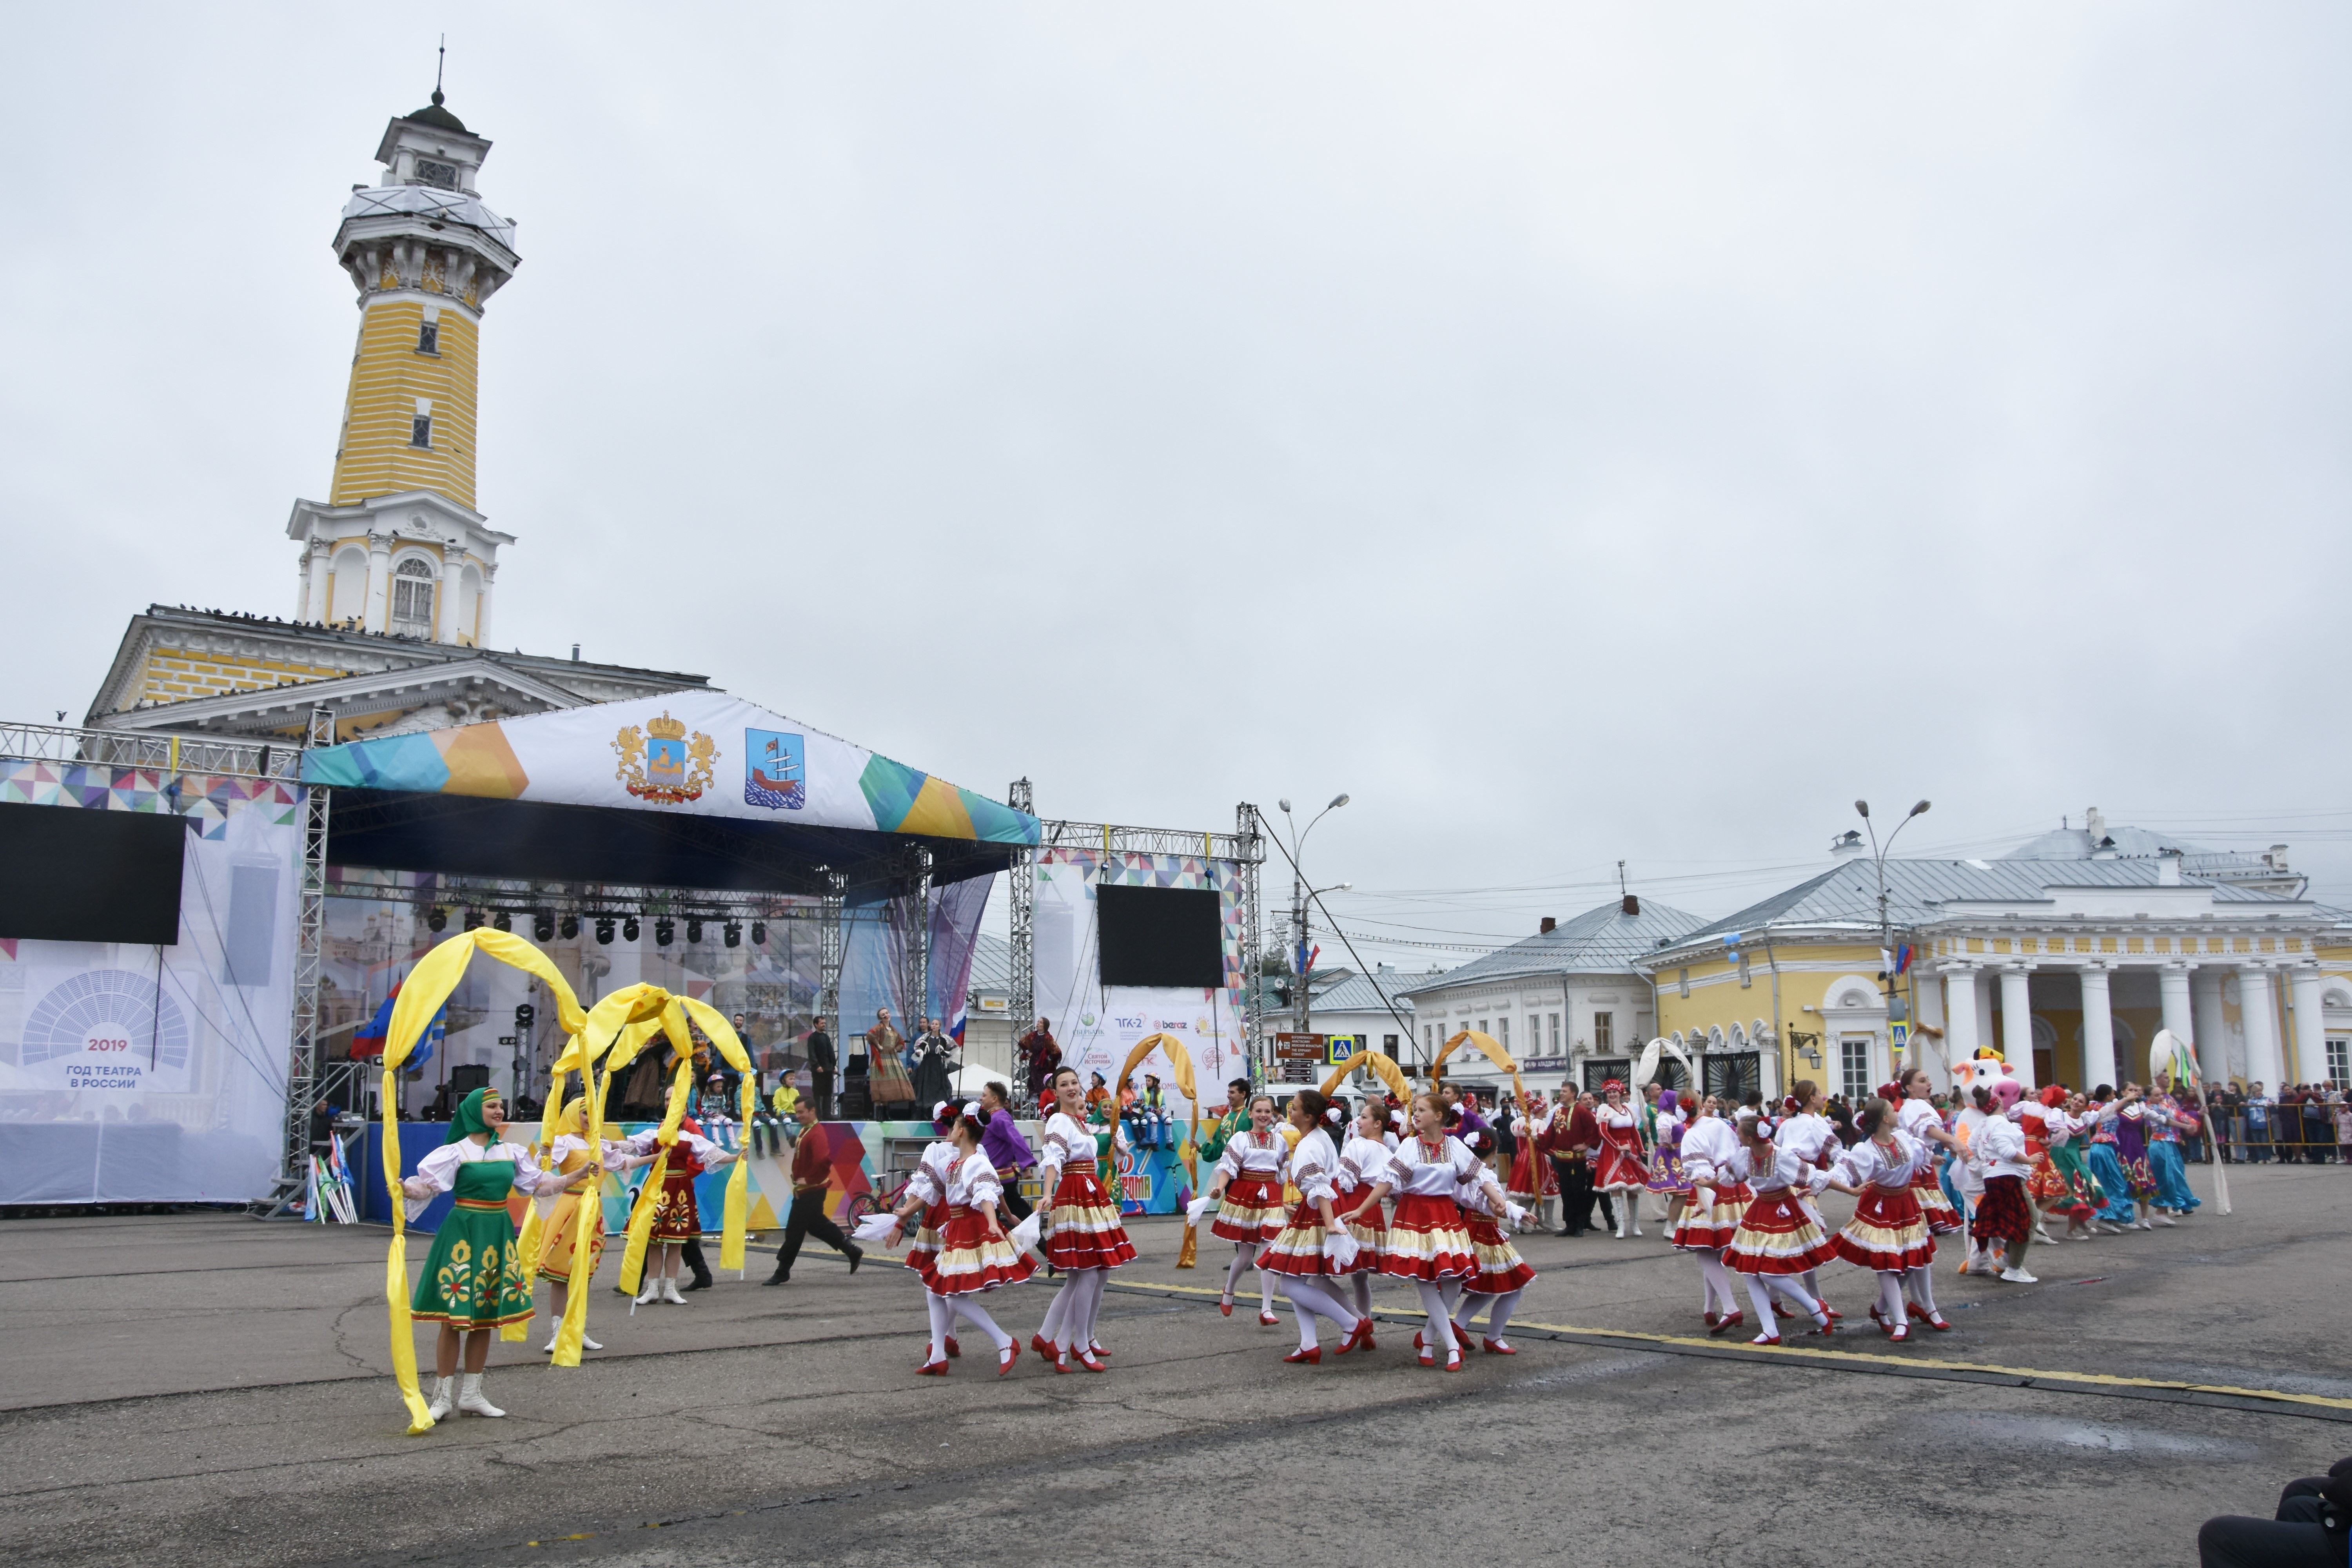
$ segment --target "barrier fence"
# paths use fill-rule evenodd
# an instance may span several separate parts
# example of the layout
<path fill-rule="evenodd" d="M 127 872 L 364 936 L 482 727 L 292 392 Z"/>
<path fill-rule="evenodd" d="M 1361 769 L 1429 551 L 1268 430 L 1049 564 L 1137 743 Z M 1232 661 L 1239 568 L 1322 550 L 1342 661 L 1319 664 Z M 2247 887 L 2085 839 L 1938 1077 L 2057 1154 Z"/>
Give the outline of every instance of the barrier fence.
<path fill-rule="evenodd" d="M 2352 1163 L 2352 1129 L 2339 1114 L 2345 1108 L 2339 1104 L 2315 1103 L 2215 1108 L 2211 1116 L 2221 1158 L 2227 1163 Z"/>

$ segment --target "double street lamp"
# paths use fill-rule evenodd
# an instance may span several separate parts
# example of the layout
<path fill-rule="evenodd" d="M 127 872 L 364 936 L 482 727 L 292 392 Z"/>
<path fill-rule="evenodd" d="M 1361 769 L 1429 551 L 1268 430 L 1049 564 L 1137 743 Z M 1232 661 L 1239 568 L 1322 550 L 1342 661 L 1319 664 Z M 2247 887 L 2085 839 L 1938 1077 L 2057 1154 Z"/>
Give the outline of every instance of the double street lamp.
<path fill-rule="evenodd" d="M 1877 906 L 1883 968 L 1880 974 L 1884 997 L 1887 1000 L 1890 1023 L 1894 1018 L 1897 975 L 1892 940 L 1888 894 L 1885 880 L 1885 861 L 1895 839 L 1909 822 L 1931 809 L 1927 799 L 1918 800 L 1895 826 L 1883 847 L 1877 839 L 1867 800 L 1855 800 L 1855 808 L 1865 823 L 1871 839 L 1876 879 Z"/>
<path fill-rule="evenodd" d="M 1296 1033 L 1308 1033 L 1310 1005 L 1307 970 L 1309 900 L 1325 892 L 1348 890 L 1353 884 L 1345 882 L 1319 889 L 1308 889 L 1303 875 L 1303 846 L 1305 838 L 1326 815 L 1349 803 L 1349 795 L 1344 792 L 1336 795 L 1302 830 L 1297 827 L 1288 798 L 1278 799 L 1277 805 L 1291 830 L 1290 858 L 1294 869 L 1294 962 L 1296 970 L 1293 1005 Z"/>

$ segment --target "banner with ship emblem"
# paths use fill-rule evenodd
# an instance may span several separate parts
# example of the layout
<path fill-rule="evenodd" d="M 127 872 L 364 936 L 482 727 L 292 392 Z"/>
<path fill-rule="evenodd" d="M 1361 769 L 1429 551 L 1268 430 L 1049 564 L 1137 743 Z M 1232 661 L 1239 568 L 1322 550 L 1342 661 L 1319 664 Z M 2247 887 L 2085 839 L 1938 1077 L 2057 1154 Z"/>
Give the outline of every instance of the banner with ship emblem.
<path fill-rule="evenodd" d="M 1037 819 L 975 793 L 722 692 L 684 692 L 411 734 L 358 740 L 304 754 L 303 781 L 331 786 L 635 808 L 656 812 L 775 821 L 1030 846 L 1040 842 Z"/>

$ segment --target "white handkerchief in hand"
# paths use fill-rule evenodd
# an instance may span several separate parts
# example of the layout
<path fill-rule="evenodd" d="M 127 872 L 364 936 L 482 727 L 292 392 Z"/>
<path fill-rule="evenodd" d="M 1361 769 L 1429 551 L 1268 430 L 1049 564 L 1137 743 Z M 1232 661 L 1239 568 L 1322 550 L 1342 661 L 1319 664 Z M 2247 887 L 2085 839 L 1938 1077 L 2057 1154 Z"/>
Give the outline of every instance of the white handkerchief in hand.
<path fill-rule="evenodd" d="M 1352 1265 L 1360 1252 L 1360 1244 L 1352 1236 L 1343 1232 L 1335 1232 L 1327 1236 L 1322 1247 L 1326 1258 L 1338 1268 L 1346 1268 Z"/>
<path fill-rule="evenodd" d="M 1188 1226 L 1197 1228 L 1203 1215 L 1216 1202 L 1205 1194 L 1193 1200 L 1188 1206 L 1186 1212 Z"/>
<path fill-rule="evenodd" d="M 1029 1216 L 1018 1224 L 1009 1234 L 1009 1239 L 1016 1249 L 1042 1256 L 1039 1247 L 1042 1215 L 1034 1211 Z"/>
<path fill-rule="evenodd" d="M 1516 1226 L 1523 1223 L 1528 1212 L 1525 1207 L 1514 1202 L 1506 1201 L 1506 1212 L 1509 1223 Z"/>
<path fill-rule="evenodd" d="M 871 1214 L 858 1222 L 853 1232 L 853 1238 L 861 1241 L 878 1241 L 887 1237 L 898 1221 L 893 1214 L 887 1212 Z"/>

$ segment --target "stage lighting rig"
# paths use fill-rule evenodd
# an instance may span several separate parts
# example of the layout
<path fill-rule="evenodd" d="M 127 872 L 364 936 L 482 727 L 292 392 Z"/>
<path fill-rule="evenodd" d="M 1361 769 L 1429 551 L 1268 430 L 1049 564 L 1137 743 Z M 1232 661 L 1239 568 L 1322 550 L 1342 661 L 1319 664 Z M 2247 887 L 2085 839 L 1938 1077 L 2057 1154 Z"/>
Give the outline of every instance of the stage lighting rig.
<path fill-rule="evenodd" d="M 598 916 L 595 921 L 594 928 L 596 940 L 600 944 L 610 945 L 614 939 L 614 921 L 610 916 Z"/>
<path fill-rule="evenodd" d="M 573 912 L 567 912 L 562 919 L 560 926 L 561 935 L 567 941 L 577 939 L 580 933 L 581 924 L 578 915 Z"/>
<path fill-rule="evenodd" d="M 675 924 L 668 916 L 657 917 L 655 925 L 655 936 L 657 948 L 667 948 L 671 942 L 675 934 Z"/>
<path fill-rule="evenodd" d="M 434 933 L 438 934 L 446 929 L 447 922 L 447 912 L 446 909 L 436 906 L 428 910 L 425 921 L 429 931 Z"/>
<path fill-rule="evenodd" d="M 729 949 L 735 949 L 740 947 L 744 931 L 740 921 L 726 921 L 722 929 L 724 946 Z"/>
<path fill-rule="evenodd" d="M 639 919 L 635 915 L 628 915 L 623 919 L 621 930 L 624 939 L 628 942 L 634 943 L 639 940 L 641 928 Z"/>

